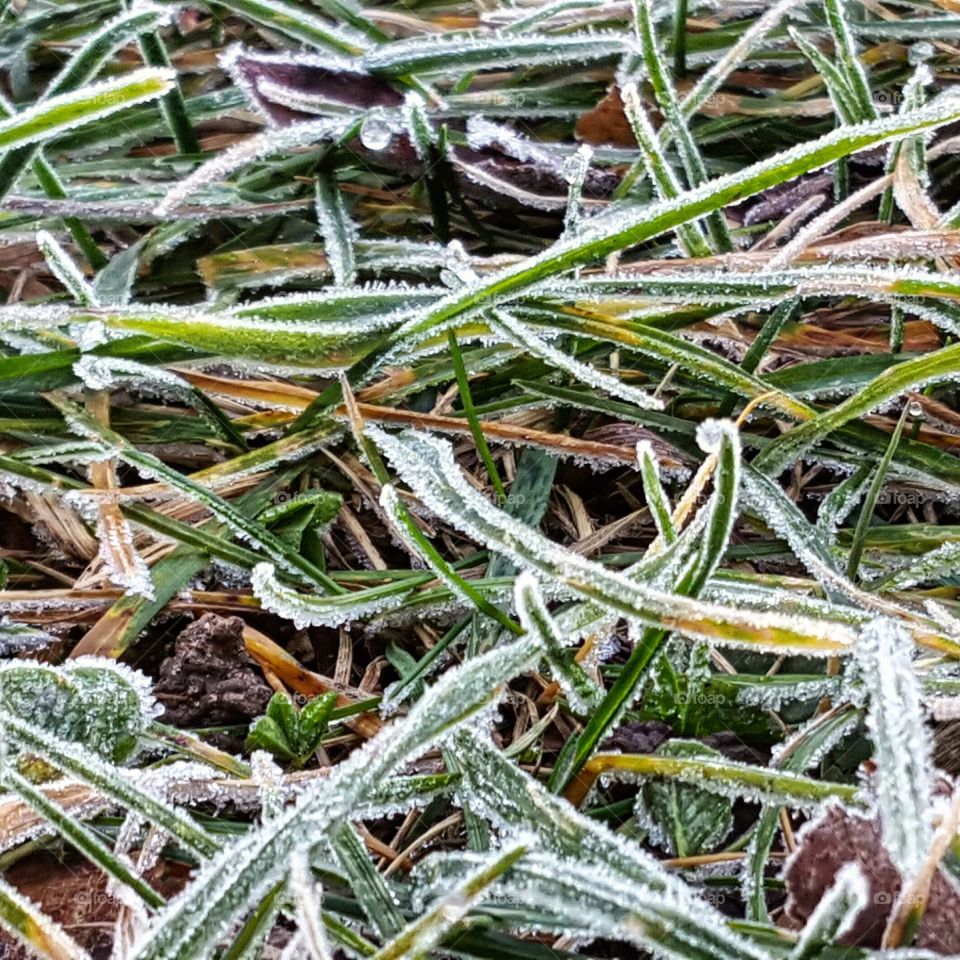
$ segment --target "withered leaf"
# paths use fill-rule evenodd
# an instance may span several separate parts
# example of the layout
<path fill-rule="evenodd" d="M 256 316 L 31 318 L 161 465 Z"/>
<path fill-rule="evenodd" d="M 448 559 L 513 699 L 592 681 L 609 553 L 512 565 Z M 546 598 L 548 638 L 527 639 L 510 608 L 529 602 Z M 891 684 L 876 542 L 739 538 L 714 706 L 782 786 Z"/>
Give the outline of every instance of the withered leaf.
<path fill-rule="evenodd" d="M 832 805 L 823 816 L 807 825 L 799 834 L 799 846 L 785 867 L 784 876 L 787 891 L 786 914 L 797 924 L 805 923 L 830 887 L 842 865 L 853 862 L 860 866 L 869 888 L 867 903 L 842 941 L 846 945 L 878 948 L 890 914 L 901 888 L 899 872 L 881 843 L 880 825 L 876 817 L 864 816 Z M 940 954 L 953 954 L 960 951 L 960 895 L 949 880 L 938 871 L 933 880 L 925 912 L 915 939 L 915 946 Z"/>
<path fill-rule="evenodd" d="M 235 48 L 224 63 L 236 82 L 244 89 L 254 105 L 273 125 L 284 126 L 307 120 L 321 112 L 350 109 L 358 113 L 377 107 L 394 110 L 403 104 L 405 96 L 388 81 L 358 69 L 354 63 L 305 53 L 271 53 Z M 522 139 L 507 128 L 504 135 L 476 149 L 460 144 L 450 147 L 450 159 L 462 195 L 494 208 L 522 210 L 529 207 L 560 213 L 566 208 L 568 187 L 561 165 L 535 150 L 517 149 Z M 346 146 L 364 161 L 402 175 L 419 178 L 427 172 L 427 164 L 418 155 L 409 136 L 398 129 L 379 150 L 356 137 Z M 614 170 L 590 168 L 582 190 L 586 203 L 609 199 L 620 178 Z M 446 119 L 441 110 L 434 110 L 428 118 L 436 128 Z M 463 132 L 462 120 L 448 121 L 451 129 Z"/>

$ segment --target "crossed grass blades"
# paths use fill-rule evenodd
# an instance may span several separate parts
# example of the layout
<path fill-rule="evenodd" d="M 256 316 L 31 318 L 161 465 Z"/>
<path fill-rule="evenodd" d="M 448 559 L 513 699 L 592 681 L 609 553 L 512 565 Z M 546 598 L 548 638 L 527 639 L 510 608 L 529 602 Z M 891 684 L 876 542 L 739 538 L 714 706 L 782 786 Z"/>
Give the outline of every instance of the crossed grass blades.
<path fill-rule="evenodd" d="M 229 0 L 196 5 L 8 0 L 0 4 L 4 96 L 0 102 L 0 463 L 5 507 L 0 626 L 0 917 L 8 949 L 54 958 L 613 957 L 727 958 L 916 957 L 960 952 L 956 720 L 960 680 L 958 415 L 960 204 L 956 188 L 960 19 L 952 2 L 600 3 L 355 5 L 351 0 Z M 106 905 L 85 923 L 48 901 L 65 874 L 48 851 L 91 880 L 78 894 Z M 21 879 L 38 862 L 50 871 L 39 887 Z"/>

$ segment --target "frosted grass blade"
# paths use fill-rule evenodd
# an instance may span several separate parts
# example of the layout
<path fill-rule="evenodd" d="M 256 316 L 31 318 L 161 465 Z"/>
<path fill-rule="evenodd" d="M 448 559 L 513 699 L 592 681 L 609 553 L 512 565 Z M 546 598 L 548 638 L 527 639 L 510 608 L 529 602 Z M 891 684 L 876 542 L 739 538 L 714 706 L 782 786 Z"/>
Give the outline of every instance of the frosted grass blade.
<path fill-rule="evenodd" d="M 161 8 L 147 4 L 128 11 L 124 11 L 87 37 L 82 45 L 50 83 L 41 98 L 41 102 L 77 90 L 90 81 L 118 49 L 128 43 L 142 31 L 152 28 L 165 14 Z M 27 145 L 7 152 L 0 159 L 0 198 L 8 193 L 25 167 L 34 159 L 39 179 L 52 185 L 59 183 L 56 174 L 44 158 L 37 155 L 35 146 Z M 3 110 L 4 115 L 13 111 Z"/>
<path fill-rule="evenodd" d="M 382 938 L 390 938 L 398 935 L 404 926 L 404 919 L 396 903 L 394 895 L 371 861 L 367 850 L 353 825 L 347 822 L 339 825 L 330 832 L 330 843 L 336 857 L 350 881 L 351 888 L 373 927 Z"/>
<path fill-rule="evenodd" d="M 644 945 L 671 957 L 685 957 L 694 941 L 703 955 L 740 960 L 767 958 L 764 952 L 728 929 L 724 918 L 712 907 L 693 895 L 689 888 L 633 842 L 580 813 L 566 801 L 549 793 L 544 786 L 512 764 L 490 745 L 469 732 L 458 738 L 459 755 L 463 757 L 463 776 L 478 812 L 490 820 L 503 835 L 521 838 L 531 823 L 537 823 L 538 848 L 592 867 L 633 893 L 636 902 L 670 904 L 670 910 L 688 914 L 688 924 L 653 922 L 644 937 Z M 589 892 L 590 883 L 581 888 Z"/>
<path fill-rule="evenodd" d="M 554 544 L 538 532 L 515 522 L 497 510 L 463 479 L 449 444 L 409 431 L 397 437 L 371 426 L 367 431 L 418 497 L 444 520 L 517 563 L 541 571 L 561 581 L 573 591 L 610 609 L 655 627 L 676 630 L 708 640 L 814 652 L 844 653 L 854 636 L 838 625 L 826 626 L 800 618 L 784 618 L 772 613 L 746 616 L 739 611 L 640 586 L 627 577 L 608 570 Z"/>
<path fill-rule="evenodd" d="M 728 421 L 707 421 L 698 432 L 698 441 L 708 456 L 693 479 L 670 521 L 670 529 L 683 520 L 692 500 L 701 495 L 704 483 L 713 473 L 714 489 L 706 505 L 689 524 L 680 538 L 671 543 L 664 537 L 665 548 L 655 554 L 656 543 L 649 548 L 643 560 L 624 571 L 630 583 L 647 583 L 656 576 L 656 583 L 670 586 L 678 596 L 697 597 L 723 558 L 736 517 L 742 467 L 740 444 L 736 428 Z M 562 760 L 556 764 L 551 781 L 553 789 L 562 790 L 581 769 L 608 731 L 615 726 L 638 695 L 652 663 L 668 637 L 668 631 L 660 625 L 648 624 L 637 639 L 624 667 Z M 599 604 L 594 603 L 573 614 L 580 632 L 597 616 Z"/>
<path fill-rule="evenodd" d="M 537 638 L 537 643 L 544 651 L 544 656 L 555 678 L 562 688 L 572 710 L 581 713 L 588 713 L 597 707 L 602 697 L 602 689 L 587 673 L 575 659 L 566 639 L 561 633 L 556 622 L 547 610 L 536 580 L 528 571 L 516 578 L 515 601 L 521 624 L 527 633 Z"/>
<path fill-rule="evenodd" d="M 960 372 L 960 344 L 944 347 L 932 353 L 907 360 L 882 372 L 868 385 L 846 400 L 782 435 L 760 453 L 754 462 L 755 468 L 773 476 L 779 474 L 797 460 L 812 446 L 855 418 L 862 417 L 908 390 L 915 390 L 933 382 L 955 379 Z"/>
<path fill-rule="evenodd" d="M 693 88 L 683 99 L 682 106 L 684 114 L 689 117 L 696 113 L 707 100 L 722 84 L 731 71 L 747 58 L 751 50 L 763 40 L 764 36 L 775 28 L 791 9 L 799 4 L 800 0 L 780 0 L 767 8 L 743 33 L 738 39 L 696 82 Z"/>
<path fill-rule="evenodd" d="M 668 546 L 676 541 L 677 535 L 673 522 L 669 502 L 660 479 L 658 463 L 651 444 L 647 441 L 641 441 L 637 446 L 637 452 L 646 503 L 657 528 L 658 535 Z"/>
<path fill-rule="evenodd" d="M 681 185 L 663 150 L 642 102 L 635 82 L 631 81 L 621 85 L 620 93 L 625 113 L 643 157 L 643 161 L 660 198 L 669 199 L 678 196 L 682 191 Z M 688 256 L 705 256 L 709 254 L 709 248 L 698 224 L 685 224 L 677 228 L 677 237 Z"/>
<path fill-rule="evenodd" d="M 411 554 L 424 560 L 443 582 L 447 584 L 455 595 L 459 594 L 483 613 L 511 633 L 519 634 L 523 631 L 509 616 L 488 600 L 467 580 L 458 575 L 421 531 L 391 484 L 385 484 L 381 492 L 380 503 L 394 530 Z"/>
<path fill-rule="evenodd" d="M 318 230 L 323 238 L 326 252 L 331 265 L 335 283 L 342 286 L 349 286 L 354 282 L 356 271 L 354 249 L 356 239 L 356 230 L 347 213 L 345 205 L 336 180 L 330 173 L 322 172 L 317 175 L 315 192 Z"/>
<path fill-rule="evenodd" d="M 229 174 L 259 159 L 296 147 L 307 146 L 314 142 L 337 139 L 349 129 L 351 121 L 341 118 L 322 118 L 293 124 L 280 129 L 272 128 L 263 133 L 255 134 L 235 144 L 198 168 L 170 189 L 156 206 L 154 211 L 157 216 L 165 217 L 188 198 L 201 190 L 227 178 Z"/>
<path fill-rule="evenodd" d="M 219 844 L 185 814 L 137 786 L 130 780 L 120 775 L 118 769 L 90 752 L 74 744 L 68 744 L 31 724 L 8 714 L 3 721 L 4 732 L 10 739 L 31 749 L 59 768 L 95 788 L 118 803 L 140 814 L 145 818 L 155 823 L 190 850 L 202 857 L 209 856 L 219 850 Z"/>
<path fill-rule="evenodd" d="M 18 774 L 8 771 L 3 777 L 3 782 L 44 818 L 58 833 L 66 839 L 89 860 L 105 871 L 111 878 L 127 887 L 146 904 L 153 908 L 162 906 L 165 900 L 121 858 L 108 848 L 97 835 L 79 820 L 73 817 L 27 780 Z"/>
<path fill-rule="evenodd" d="M 482 866 L 463 880 L 457 887 L 439 898 L 421 917 L 411 923 L 390 942 L 374 955 L 374 960 L 403 960 L 403 958 L 423 956 L 432 951 L 481 898 L 489 886 L 516 864 L 526 852 L 526 844 L 516 844 L 489 858 L 491 862 Z"/>
<path fill-rule="evenodd" d="M 304 578 L 332 594 L 342 593 L 343 589 L 312 563 L 275 534 L 247 516 L 235 506 L 198 482 L 181 474 L 153 455 L 139 449 L 120 435 L 108 429 L 64 397 L 51 395 L 50 400 L 79 433 L 103 444 L 105 452 L 115 456 L 139 470 L 143 475 L 164 483 L 203 504 L 211 513 L 257 549 L 268 552 L 273 560 L 281 564 L 287 573 L 297 578 Z"/>
<path fill-rule="evenodd" d="M 854 91 L 850 88 L 848 80 L 840 66 L 835 64 L 799 31 L 791 28 L 788 32 L 792 40 L 808 59 L 823 81 L 833 103 L 835 112 L 842 123 L 848 124 L 869 118 L 862 116 Z"/>
<path fill-rule="evenodd" d="M 867 120 L 874 119 L 879 115 L 874 103 L 866 73 L 857 55 L 846 12 L 846 4 L 840 0 L 824 0 L 824 9 L 834 40 L 836 60 L 845 78 L 847 88 L 853 96 L 857 111 L 856 120 Z"/>
<path fill-rule="evenodd" d="M 494 311 L 493 327 L 501 332 L 507 344 L 522 343 L 527 352 L 568 373 L 576 379 L 635 405 L 642 409 L 662 409 L 662 403 L 647 392 L 625 383 L 618 377 L 608 374 L 572 357 L 566 352 L 542 339 L 531 329 L 504 311 Z"/>
<path fill-rule="evenodd" d="M 960 103 L 951 98 L 943 98 L 918 111 L 835 130 L 814 141 L 790 149 L 736 173 L 716 178 L 673 199 L 647 205 L 633 204 L 618 205 L 592 219 L 575 238 L 557 242 L 546 251 L 499 272 L 481 282 L 446 297 L 403 332 L 425 330 L 491 302 L 505 302 L 536 283 L 648 239 L 777 184 L 825 166 L 838 159 L 864 149 L 949 123 L 960 117 Z"/>
<path fill-rule="evenodd" d="M 674 141 L 678 148 L 690 187 L 701 186 L 708 178 L 705 164 L 685 118 L 668 68 L 659 46 L 650 11 L 649 0 L 634 0 L 634 14 L 647 74 L 665 122 L 669 127 Z M 728 229 L 722 213 L 718 209 L 707 214 L 706 225 L 715 250 L 725 252 L 733 249 Z"/>
<path fill-rule="evenodd" d="M 901 875 L 905 887 L 909 887 L 924 866 L 933 838 L 930 809 L 934 783 L 931 737 L 924 717 L 921 686 L 912 662 L 913 645 L 905 631 L 891 621 L 875 620 L 864 629 L 857 647 L 857 658 L 862 666 L 862 680 L 870 696 L 867 718 L 877 769 L 873 783 L 884 845 Z"/>
<path fill-rule="evenodd" d="M 858 791 L 857 787 L 808 777 L 791 771 L 772 769 L 707 757 L 685 757 L 650 754 L 611 754 L 599 753 L 585 764 L 575 785 L 566 795 L 576 806 L 581 803 L 590 785 L 601 775 L 615 778 L 619 775 L 630 781 L 638 777 L 663 778 L 702 787 L 708 791 L 714 790 L 721 795 L 744 798 L 756 802 L 781 804 L 809 810 L 828 800 L 838 799 L 848 804 L 855 803 Z"/>
<path fill-rule="evenodd" d="M 0 121 L 0 152 L 25 145 L 44 142 L 82 125 L 88 124 L 134 105 L 150 101 L 162 96 L 172 87 L 174 76 L 172 70 L 144 68 L 113 80 L 100 82 L 41 101 L 11 116 Z"/>
<path fill-rule="evenodd" d="M 252 570 L 251 581 L 254 594 L 260 601 L 263 608 L 292 621 L 299 630 L 307 626 L 321 626 L 333 627 L 344 626 L 401 607 L 409 595 L 409 590 L 403 582 L 376 587 L 354 594 L 348 593 L 318 597 L 299 593 L 277 581 L 272 563 L 258 563 Z"/>
<path fill-rule="evenodd" d="M 335 26 L 296 3 L 285 0 L 217 0 L 220 6 L 310 46 L 352 56 L 362 53 L 368 45 L 362 34 Z"/>
<path fill-rule="evenodd" d="M 38 247 L 43 254 L 49 268 L 54 275 L 70 293 L 77 302 L 85 306 L 92 307 L 97 305 L 96 296 L 90 284 L 64 249 L 48 231 L 39 231 L 36 237 Z"/>
<path fill-rule="evenodd" d="M 815 718 L 785 743 L 778 753 L 776 763 L 782 769 L 794 772 L 803 772 L 823 757 L 858 720 L 859 714 L 853 707 L 835 708 Z M 780 825 L 780 806 L 766 805 L 762 810 L 754 828 L 747 851 L 747 863 L 742 874 L 741 886 L 743 898 L 747 908 L 747 918 L 759 922 L 769 921 L 763 881 L 770 850 Z"/>
<path fill-rule="evenodd" d="M 601 60 L 612 60 L 624 53 L 627 47 L 621 34 L 612 32 L 585 32 L 547 35 L 498 33 L 490 31 L 464 32 L 449 31 L 433 38 L 431 43 L 425 45 L 417 37 L 379 46 L 367 52 L 363 58 L 364 67 L 374 73 L 394 77 L 411 73 L 460 75 L 472 70 L 485 70 L 522 65 L 532 67 L 540 64 L 554 66 L 570 63 L 585 63 Z"/>

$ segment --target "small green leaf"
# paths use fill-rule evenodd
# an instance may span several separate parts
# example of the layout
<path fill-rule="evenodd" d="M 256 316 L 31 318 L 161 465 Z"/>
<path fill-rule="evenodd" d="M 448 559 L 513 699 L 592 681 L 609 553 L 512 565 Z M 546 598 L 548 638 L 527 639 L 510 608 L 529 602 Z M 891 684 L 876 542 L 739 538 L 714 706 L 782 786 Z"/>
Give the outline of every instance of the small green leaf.
<path fill-rule="evenodd" d="M 313 490 L 290 496 L 268 508 L 260 515 L 259 520 L 285 543 L 294 548 L 306 548 L 305 539 L 322 537 L 339 512 L 344 499 L 338 494 L 321 490 Z"/>
<path fill-rule="evenodd" d="M 680 857 L 692 856 L 712 851 L 729 832 L 732 826 L 732 803 L 730 799 L 688 784 L 667 780 L 647 782 L 641 792 L 643 807 L 654 828 L 654 835 L 659 837 L 663 845 L 672 855 Z M 721 757 L 717 751 L 697 741 L 674 739 L 662 745 L 657 751 L 658 755 L 682 757 L 700 756 Z"/>
<path fill-rule="evenodd" d="M 272 720 L 279 728 L 290 743 L 294 743 L 297 735 L 298 727 L 298 718 L 296 709 L 289 697 L 283 693 L 275 693 L 269 702 L 266 713 L 266 718 Z"/>
<path fill-rule="evenodd" d="M 297 749 L 298 757 L 305 758 L 312 754 L 318 747 L 322 736 L 326 733 L 331 715 L 336 705 L 337 695 L 334 691 L 330 691 L 310 700 L 303 708 L 298 719 L 298 732 Z"/>
<path fill-rule="evenodd" d="M 265 714 L 251 728 L 246 742 L 247 750 L 261 749 L 299 766 L 306 762 L 316 750 L 327 729 L 331 715 L 336 706 L 337 694 L 331 691 L 310 700 L 299 714 L 291 699 L 286 694 L 278 692 L 272 696 Z"/>
<path fill-rule="evenodd" d="M 272 716 L 265 716 L 257 720 L 250 730 L 245 745 L 248 751 L 258 750 L 264 750 L 275 756 L 289 761 L 295 758 L 296 752 L 283 728 Z M 274 699 L 278 696 L 283 697 L 283 694 L 277 694 Z"/>
<path fill-rule="evenodd" d="M 252 725 L 247 738 L 246 745 L 248 750 L 261 749 L 286 760 L 293 760 L 298 754 L 297 745 L 299 740 L 300 718 L 292 701 L 285 693 L 277 692 L 271 697 L 264 716 L 260 718 Z"/>

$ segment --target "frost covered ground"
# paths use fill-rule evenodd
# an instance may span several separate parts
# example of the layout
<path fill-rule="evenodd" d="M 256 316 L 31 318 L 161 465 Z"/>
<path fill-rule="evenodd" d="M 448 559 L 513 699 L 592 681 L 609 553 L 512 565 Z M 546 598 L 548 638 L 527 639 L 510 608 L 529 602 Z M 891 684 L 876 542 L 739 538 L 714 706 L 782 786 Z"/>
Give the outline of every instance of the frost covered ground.
<path fill-rule="evenodd" d="M 411 958 L 789 960 L 960 955 L 960 406 L 959 8 L 953 0 L 437 2 L 0 0 L 0 955 L 129 960 Z"/>

